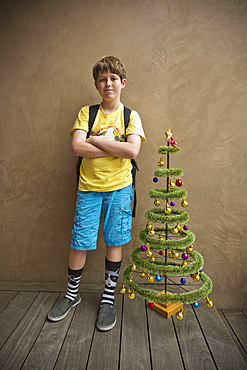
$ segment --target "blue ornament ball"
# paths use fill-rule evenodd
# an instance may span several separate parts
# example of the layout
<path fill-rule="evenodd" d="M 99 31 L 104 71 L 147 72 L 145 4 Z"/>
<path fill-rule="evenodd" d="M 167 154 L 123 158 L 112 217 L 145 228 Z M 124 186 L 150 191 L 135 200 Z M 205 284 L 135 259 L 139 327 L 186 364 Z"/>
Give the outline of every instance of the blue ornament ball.
<path fill-rule="evenodd" d="M 186 283 L 186 279 L 185 278 L 181 278 L 180 280 L 181 284 L 185 284 Z"/>
<path fill-rule="evenodd" d="M 198 302 L 194 302 L 193 305 L 194 308 L 198 308 L 199 307 L 199 303 Z"/>
<path fill-rule="evenodd" d="M 161 281 L 161 276 L 157 275 L 155 279 L 157 280 L 155 281 Z"/>
<path fill-rule="evenodd" d="M 154 177 L 153 180 L 153 182 L 158 182 L 158 178 L 156 177 Z"/>

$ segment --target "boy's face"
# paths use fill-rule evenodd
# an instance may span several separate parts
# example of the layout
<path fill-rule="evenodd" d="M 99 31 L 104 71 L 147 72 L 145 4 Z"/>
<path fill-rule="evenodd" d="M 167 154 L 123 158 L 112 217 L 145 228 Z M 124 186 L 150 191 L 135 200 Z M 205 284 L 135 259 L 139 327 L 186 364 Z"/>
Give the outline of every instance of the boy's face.
<path fill-rule="evenodd" d="M 104 101 L 109 101 L 109 102 L 117 100 L 120 100 L 121 90 L 125 87 L 126 83 L 126 79 L 121 80 L 121 78 L 116 74 L 111 73 L 110 71 L 104 72 L 100 71 L 96 82 L 95 83 L 96 88 L 99 92 Z"/>

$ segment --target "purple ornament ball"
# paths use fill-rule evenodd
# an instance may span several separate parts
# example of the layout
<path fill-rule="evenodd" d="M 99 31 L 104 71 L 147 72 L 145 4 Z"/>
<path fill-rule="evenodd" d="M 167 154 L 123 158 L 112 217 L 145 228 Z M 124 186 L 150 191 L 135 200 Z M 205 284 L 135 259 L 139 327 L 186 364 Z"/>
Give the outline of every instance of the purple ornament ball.
<path fill-rule="evenodd" d="M 144 245 L 143 245 L 140 247 L 141 251 L 145 252 L 147 249 L 148 248 Z"/>
<path fill-rule="evenodd" d="M 173 200 L 170 204 L 171 206 L 175 206 L 175 202 Z"/>
<path fill-rule="evenodd" d="M 182 256 L 183 261 L 184 260 L 188 259 L 188 254 L 187 253 L 183 253 Z"/>
<path fill-rule="evenodd" d="M 202 268 L 198 271 L 201 272 L 203 271 L 203 268 Z"/>

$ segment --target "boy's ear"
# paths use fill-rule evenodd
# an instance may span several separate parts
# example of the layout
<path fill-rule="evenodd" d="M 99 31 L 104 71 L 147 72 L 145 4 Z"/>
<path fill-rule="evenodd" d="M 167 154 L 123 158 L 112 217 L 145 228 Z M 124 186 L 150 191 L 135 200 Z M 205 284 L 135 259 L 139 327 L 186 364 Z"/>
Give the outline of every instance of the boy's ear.
<path fill-rule="evenodd" d="M 121 85 L 122 83 L 122 88 L 121 86 L 122 90 L 126 85 L 127 81 L 125 78 L 123 79 Z"/>
<path fill-rule="evenodd" d="M 98 90 L 97 84 L 95 80 L 94 84 L 97 90 Z"/>

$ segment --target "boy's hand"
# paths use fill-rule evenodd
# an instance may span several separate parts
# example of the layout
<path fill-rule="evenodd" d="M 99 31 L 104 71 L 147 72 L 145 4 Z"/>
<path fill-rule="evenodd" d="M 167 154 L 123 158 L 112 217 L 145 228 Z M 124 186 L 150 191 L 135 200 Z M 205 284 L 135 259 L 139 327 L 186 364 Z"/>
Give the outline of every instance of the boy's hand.
<path fill-rule="evenodd" d="M 105 138 L 102 136 L 92 136 L 88 138 L 87 137 L 86 142 L 92 144 L 90 145 L 94 145 L 98 146 L 96 144 L 98 139 Z"/>

